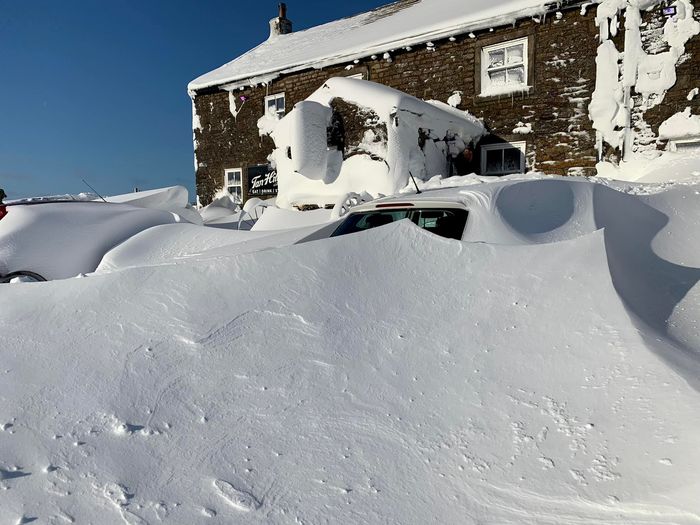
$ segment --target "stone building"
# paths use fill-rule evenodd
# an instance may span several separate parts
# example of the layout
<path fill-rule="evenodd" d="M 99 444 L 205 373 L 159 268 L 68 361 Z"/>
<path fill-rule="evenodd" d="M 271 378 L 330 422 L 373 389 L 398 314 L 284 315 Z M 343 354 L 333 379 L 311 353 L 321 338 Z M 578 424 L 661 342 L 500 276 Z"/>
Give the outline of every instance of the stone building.
<path fill-rule="evenodd" d="M 192 81 L 188 87 L 192 98 L 197 194 L 205 205 L 222 187 L 245 198 L 275 194 L 275 176 L 267 162 L 275 144 L 258 128 L 263 115 L 282 116 L 331 77 L 350 76 L 384 84 L 419 98 L 444 101 L 483 120 L 490 133 L 476 145 L 476 171 L 486 176 L 533 170 L 554 174 L 593 175 L 599 159 L 617 161 L 632 155 L 652 157 L 671 144 L 659 131 L 660 125 L 689 106 L 693 114 L 700 113 L 700 97 L 696 97 L 700 70 L 700 26 L 690 0 L 640 0 L 635 3 L 605 0 L 596 3 L 576 1 L 506 0 L 499 3 L 487 0 L 401 0 L 369 12 L 295 33 L 282 3 L 278 17 L 270 21 L 270 39 L 231 62 Z M 700 141 L 686 137 L 677 147 L 695 147 Z"/>

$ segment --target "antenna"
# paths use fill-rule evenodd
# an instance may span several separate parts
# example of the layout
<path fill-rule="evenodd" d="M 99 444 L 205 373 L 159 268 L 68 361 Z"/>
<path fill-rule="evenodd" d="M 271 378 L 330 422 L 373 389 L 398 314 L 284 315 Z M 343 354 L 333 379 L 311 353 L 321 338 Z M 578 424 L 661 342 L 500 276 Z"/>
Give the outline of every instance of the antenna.
<path fill-rule="evenodd" d="M 96 195 L 101 198 L 103 202 L 107 203 L 107 201 L 88 183 L 83 179 L 81 179 L 83 183 L 87 185 Z"/>
<path fill-rule="evenodd" d="M 409 174 L 413 182 L 416 189 L 416 194 L 420 194 L 422 193 L 417 184 L 414 177 L 409 169 Z"/>

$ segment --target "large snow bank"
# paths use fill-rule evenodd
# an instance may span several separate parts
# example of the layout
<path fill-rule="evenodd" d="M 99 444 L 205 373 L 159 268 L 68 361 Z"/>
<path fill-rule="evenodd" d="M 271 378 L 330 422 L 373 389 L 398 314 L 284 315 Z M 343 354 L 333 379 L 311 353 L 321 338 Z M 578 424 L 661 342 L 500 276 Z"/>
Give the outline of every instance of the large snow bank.
<path fill-rule="evenodd" d="M 240 205 L 239 200 L 224 189 L 216 194 L 212 202 L 208 205 L 200 209 L 199 212 L 203 220 L 204 224 L 211 224 L 222 219 L 229 220 L 234 215 L 238 217 L 240 210 Z"/>
<path fill-rule="evenodd" d="M 449 167 L 449 147 L 453 142 L 462 148 L 485 133 L 483 124 L 468 113 L 436 101 L 423 101 L 407 94 L 380 84 L 352 78 L 331 78 L 305 101 L 299 104 L 276 125 L 272 134 L 276 148 L 271 156 L 277 170 L 279 189 L 277 204 L 282 207 L 311 203 L 323 205 L 334 202 L 339 197 L 348 193 L 365 191 L 374 195 L 395 193 L 409 182 L 409 173 L 419 179 L 426 179 L 435 175 L 446 174 Z M 343 152 L 328 147 L 327 129 L 331 124 L 332 112 L 331 105 L 336 98 L 376 115 L 377 124 L 386 130 L 386 137 L 377 137 L 370 129 L 366 133 L 358 153 L 343 159 Z M 420 133 L 424 135 L 422 145 Z"/>
<path fill-rule="evenodd" d="M 256 232 L 265 231 L 291 229 L 325 224 L 331 220 L 331 214 L 332 210 L 324 209 L 312 210 L 303 212 L 294 210 L 290 210 L 273 207 L 267 207 L 261 217 L 255 223 L 251 229 Z"/>
<path fill-rule="evenodd" d="M 188 90 L 196 90 L 215 85 L 227 84 L 228 89 L 269 82 L 281 74 L 313 67 L 320 68 L 375 54 L 381 55 L 392 50 L 454 35 L 509 24 L 520 18 L 541 14 L 544 10 L 545 0 L 420 0 L 415 2 L 396 3 L 382 8 L 305 30 L 283 35 L 275 35 L 242 56 L 190 82 Z"/>
<path fill-rule="evenodd" d="M 613 179 L 619 181 L 656 183 L 685 182 L 700 181 L 700 151 L 692 151 L 665 152 L 660 156 L 652 160 L 636 159 L 620 162 L 618 166 L 608 162 L 597 163 L 597 176 L 604 179 Z"/>
<path fill-rule="evenodd" d="M 33 271 L 48 279 L 62 279 L 94 271 L 104 254 L 113 247 L 136 233 L 156 225 L 180 222 L 180 217 L 172 213 L 123 204 L 88 202 L 60 202 L 9 206 L 8 213 L 0 222 L 0 275 L 21 270 Z"/>
<path fill-rule="evenodd" d="M 105 254 L 96 270 L 98 274 L 136 266 L 150 266 L 162 264 L 179 264 L 190 259 L 202 260 L 206 258 L 215 259 L 223 253 L 227 256 L 242 254 L 271 248 L 290 245 L 302 240 L 319 229 L 317 224 L 298 226 L 292 229 L 288 221 L 287 226 L 291 231 L 275 231 L 286 229 L 279 227 L 274 230 L 245 231 L 215 228 L 204 228 L 188 224 L 175 224 L 159 226 L 144 231 L 130 238 Z"/>
<path fill-rule="evenodd" d="M 700 265 L 698 186 L 657 187 L 652 195 L 631 184 L 625 193 L 585 180 L 551 178 L 547 180 L 506 181 L 455 190 L 471 205 L 471 243 L 440 239 L 404 221 L 363 233 L 294 246 L 240 254 L 237 244 L 163 264 L 37 285 L 8 285 L 2 288 L 0 419 L 0 507 L 7 522 L 144 523 L 456 523 L 543 524 L 618 523 L 691 524 L 700 521 L 697 473 L 700 469 L 699 363 Z"/>

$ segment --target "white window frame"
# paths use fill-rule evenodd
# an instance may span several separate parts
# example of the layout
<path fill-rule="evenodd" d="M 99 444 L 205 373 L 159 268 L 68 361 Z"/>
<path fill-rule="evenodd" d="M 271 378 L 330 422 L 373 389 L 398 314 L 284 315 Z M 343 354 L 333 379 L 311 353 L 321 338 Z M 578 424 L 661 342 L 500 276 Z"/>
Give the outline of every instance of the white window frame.
<path fill-rule="evenodd" d="M 522 91 L 529 88 L 529 56 L 528 52 L 529 44 L 529 37 L 521 38 L 486 46 L 481 49 L 481 96 L 487 96 Z M 521 63 L 508 64 L 507 57 L 507 48 L 519 45 L 523 45 L 523 57 Z M 516 68 L 517 67 L 522 67 L 524 71 L 523 79 L 523 83 L 507 83 L 507 70 Z M 504 54 L 504 64 L 500 66 L 489 68 L 489 53 L 496 50 L 503 50 Z M 506 83 L 499 86 L 493 86 L 488 72 L 497 72 L 502 71 L 506 72 Z"/>
<path fill-rule="evenodd" d="M 242 202 L 243 196 L 243 168 L 231 168 L 224 170 L 224 187 L 229 194 L 237 196 Z M 230 183 L 229 178 L 229 174 L 234 174 L 238 172 L 238 183 Z M 233 189 L 235 191 L 230 191 Z"/>
<path fill-rule="evenodd" d="M 276 112 L 275 110 L 274 114 L 276 117 L 281 119 L 285 115 L 286 111 L 286 101 L 285 92 L 283 92 L 265 96 L 264 103 L 264 114 L 267 115 L 268 113 L 268 101 L 275 101 Z M 278 100 L 283 100 L 283 109 L 279 110 Z"/>
<path fill-rule="evenodd" d="M 700 137 L 693 137 L 687 139 L 669 140 L 669 151 L 675 152 L 679 150 L 679 145 L 682 151 L 690 146 L 694 149 L 700 150 Z"/>
<path fill-rule="evenodd" d="M 357 73 L 355 74 L 347 75 L 346 79 L 347 78 L 358 79 L 363 80 L 364 78 L 364 74 L 362 73 Z"/>
<path fill-rule="evenodd" d="M 481 161 L 481 175 L 505 175 L 515 173 L 524 173 L 526 168 L 525 156 L 526 152 L 526 144 L 525 140 L 520 142 L 500 143 L 483 145 L 480 147 Z M 489 151 L 501 150 L 503 152 L 508 149 L 516 149 L 520 151 L 520 166 L 519 171 L 506 171 L 505 169 L 495 172 L 487 172 L 487 157 L 486 153 Z M 502 162 L 502 168 L 504 168 L 503 161 Z"/>

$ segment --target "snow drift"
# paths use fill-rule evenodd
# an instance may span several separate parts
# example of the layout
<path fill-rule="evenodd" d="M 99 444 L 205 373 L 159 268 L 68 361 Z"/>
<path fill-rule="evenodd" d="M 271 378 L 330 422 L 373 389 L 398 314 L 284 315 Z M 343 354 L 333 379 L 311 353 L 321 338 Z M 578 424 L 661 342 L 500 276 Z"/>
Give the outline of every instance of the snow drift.
<path fill-rule="evenodd" d="M 471 209 L 467 243 L 438 238 L 404 221 L 359 234 L 260 251 L 239 252 L 240 244 L 216 248 L 203 241 L 185 258 L 71 280 L 4 286 L 0 312 L 2 379 L 0 383 L 0 508 L 9 522 L 190 523 L 488 523 L 511 524 L 623 523 L 700 524 L 697 473 L 700 469 L 699 375 L 700 251 L 695 235 L 700 225 L 699 185 L 627 186 L 624 191 L 583 180 L 551 178 L 476 185 L 459 190 Z"/>
<path fill-rule="evenodd" d="M 271 156 L 277 171 L 279 188 L 277 203 L 282 208 L 305 204 L 326 205 L 351 192 L 389 195 L 396 193 L 410 182 L 409 173 L 421 180 L 449 173 L 451 157 L 463 150 L 471 142 L 476 142 L 485 132 L 483 124 L 471 115 L 438 101 L 425 101 L 380 84 L 352 78 L 331 78 L 277 123 L 271 133 L 276 148 Z M 340 120 L 350 117 L 332 106 L 338 100 L 350 105 L 355 120 L 375 122 L 356 143 L 347 144 L 341 124 L 332 120 L 335 115 Z M 342 145 L 330 144 L 328 139 L 337 133 Z"/>
<path fill-rule="evenodd" d="M 21 270 L 28 270 L 38 273 L 47 279 L 62 279 L 94 271 L 107 251 L 137 233 L 153 226 L 178 222 L 181 216 L 169 212 L 123 204 L 95 202 L 66 202 L 59 202 L 9 206 L 9 211 L 0 224 L 0 275 Z"/>

